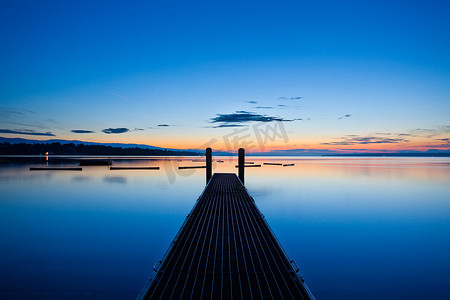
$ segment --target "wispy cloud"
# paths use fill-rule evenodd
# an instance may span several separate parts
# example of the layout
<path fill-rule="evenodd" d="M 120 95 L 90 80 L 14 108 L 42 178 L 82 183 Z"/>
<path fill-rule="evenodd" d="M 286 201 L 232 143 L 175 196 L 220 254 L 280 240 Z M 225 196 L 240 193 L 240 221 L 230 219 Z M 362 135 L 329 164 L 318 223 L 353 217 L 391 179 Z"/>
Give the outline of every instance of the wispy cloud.
<path fill-rule="evenodd" d="M 395 137 L 371 136 L 348 135 L 340 138 L 342 140 L 336 141 L 320 143 L 323 145 L 329 145 L 344 146 L 350 145 L 373 144 L 392 144 L 404 142 L 408 142 L 409 141 L 401 137 Z"/>
<path fill-rule="evenodd" d="M 166 124 L 160 124 L 156 126 L 160 127 L 170 127 L 170 125 Z"/>
<path fill-rule="evenodd" d="M 439 138 L 434 140 L 438 143 L 438 145 L 434 145 L 431 147 L 437 147 L 435 146 L 442 148 L 442 147 L 446 148 L 450 148 L 450 138 Z"/>
<path fill-rule="evenodd" d="M 101 131 L 107 134 L 119 134 L 128 132 L 130 130 L 127 128 L 106 128 L 108 129 L 104 129 Z"/>
<path fill-rule="evenodd" d="M 421 134 L 426 133 L 426 134 L 430 133 L 434 133 L 437 131 L 433 129 L 428 129 L 419 128 L 411 130 L 411 133 L 416 134 Z"/>
<path fill-rule="evenodd" d="M 53 133 L 49 132 L 39 132 L 32 130 L 22 129 L 24 130 L 14 130 L 4 129 L 0 129 L 0 133 L 11 134 L 29 135 L 38 136 L 55 136 Z"/>
<path fill-rule="evenodd" d="M 3 115 L 21 115 L 30 114 L 34 114 L 37 112 L 30 110 L 18 108 L 4 107 L 3 107 L 1 108 L 0 109 L 0 113 Z"/>
<path fill-rule="evenodd" d="M 94 131 L 88 130 L 71 130 L 72 133 L 83 134 L 95 133 Z"/>
<path fill-rule="evenodd" d="M 283 100 L 299 100 L 303 98 L 303 97 L 298 96 L 296 97 L 278 97 L 278 99 Z"/>
<path fill-rule="evenodd" d="M 271 106 L 258 106 L 254 108 L 258 109 L 273 109 L 273 107 Z"/>
<path fill-rule="evenodd" d="M 303 99 L 303 97 L 278 97 L 277 99 L 282 101 L 281 103 L 277 104 L 276 108 L 281 109 L 301 109 L 301 107 L 302 106 L 298 105 L 302 103 L 299 101 L 295 101 L 298 100 Z"/>
<path fill-rule="evenodd" d="M 450 132 L 450 126 L 446 125 L 439 125 L 441 126 L 436 126 L 433 128 L 417 128 L 409 131 L 409 134 L 413 136 L 417 136 L 429 138 L 433 138 L 435 137 L 448 135 Z"/>
<path fill-rule="evenodd" d="M 351 117 L 351 114 L 347 114 L 345 115 L 337 118 L 340 119 L 347 118 Z"/>
<path fill-rule="evenodd" d="M 108 91 L 108 93 L 114 96 L 118 97 L 122 99 L 130 102 L 134 102 L 134 101 L 125 96 L 115 93 L 111 91 Z"/>
<path fill-rule="evenodd" d="M 427 128 L 419 128 L 407 131 L 407 133 L 389 132 L 380 132 L 362 136 L 362 135 L 351 134 L 340 137 L 333 141 L 321 143 L 322 145 L 337 146 L 361 145 L 374 144 L 389 144 L 393 145 L 404 146 L 409 143 L 413 143 L 419 140 L 424 142 L 424 138 L 428 141 L 427 143 L 421 142 L 421 147 L 450 148 L 450 138 L 448 133 L 450 132 L 450 126 L 434 126 L 436 127 L 431 129 Z"/>
<path fill-rule="evenodd" d="M 259 102 L 255 101 L 244 101 L 247 103 L 253 104 L 257 104 Z"/>
<path fill-rule="evenodd" d="M 42 129 L 49 128 L 46 126 L 44 126 L 40 124 L 25 123 L 19 122 L 14 122 L 10 121 L 12 122 L 7 122 L 5 123 L 16 125 L 27 127 L 32 127 Z"/>

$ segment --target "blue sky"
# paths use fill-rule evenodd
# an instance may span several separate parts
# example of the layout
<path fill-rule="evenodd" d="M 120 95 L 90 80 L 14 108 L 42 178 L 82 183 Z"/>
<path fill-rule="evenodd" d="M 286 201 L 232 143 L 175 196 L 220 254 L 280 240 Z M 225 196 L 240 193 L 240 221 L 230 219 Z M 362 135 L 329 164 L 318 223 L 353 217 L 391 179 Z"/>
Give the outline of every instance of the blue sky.
<path fill-rule="evenodd" d="M 330 1 L 224 2 L 220 3 L 175 1 L 3 1 L 0 5 L 0 81 L 0 136 L 40 139 L 57 138 L 104 142 L 140 143 L 173 148 L 197 148 L 214 138 L 219 141 L 212 147 L 224 148 L 223 137 L 267 117 L 282 120 L 290 141 L 276 140 L 268 144 L 268 149 L 334 149 L 403 150 L 449 149 L 450 121 L 450 1 Z M 222 116 L 242 119 L 243 112 L 252 117 L 238 122 L 215 123 L 213 119 Z M 71 130 L 93 131 L 77 134 Z"/>

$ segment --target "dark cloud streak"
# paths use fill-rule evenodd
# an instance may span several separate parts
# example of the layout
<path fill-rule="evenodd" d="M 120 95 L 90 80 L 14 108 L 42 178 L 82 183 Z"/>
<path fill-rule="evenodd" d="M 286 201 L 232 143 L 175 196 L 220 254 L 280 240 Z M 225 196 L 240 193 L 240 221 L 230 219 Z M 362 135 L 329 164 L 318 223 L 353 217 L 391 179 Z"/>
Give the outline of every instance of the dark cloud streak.
<path fill-rule="evenodd" d="M 219 114 L 215 117 L 210 119 L 210 123 L 224 123 L 221 125 L 234 125 L 237 123 L 260 122 L 284 121 L 293 121 L 295 120 L 290 120 L 278 117 L 268 116 L 251 112 L 245 111 L 236 111 L 235 113 L 227 114 Z M 237 127 L 235 126 L 224 126 L 218 125 L 221 127 Z"/>
<path fill-rule="evenodd" d="M 36 136 L 55 136 L 53 133 L 49 132 L 37 132 L 33 130 L 14 130 L 4 129 L 0 129 L 0 133 L 11 134 L 31 135 Z"/>
<path fill-rule="evenodd" d="M 127 128 L 106 128 L 108 129 L 104 129 L 101 131 L 107 134 L 119 134 L 128 132 L 130 130 Z"/>
<path fill-rule="evenodd" d="M 222 124 L 220 125 L 212 127 L 215 128 L 225 128 L 240 127 L 244 127 L 249 125 L 232 124 Z"/>
<path fill-rule="evenodd" d="M 88 130 L 71 130 L 72 133 L 80 134 L 84 134 L 95 133 L 94 131 Z"/>

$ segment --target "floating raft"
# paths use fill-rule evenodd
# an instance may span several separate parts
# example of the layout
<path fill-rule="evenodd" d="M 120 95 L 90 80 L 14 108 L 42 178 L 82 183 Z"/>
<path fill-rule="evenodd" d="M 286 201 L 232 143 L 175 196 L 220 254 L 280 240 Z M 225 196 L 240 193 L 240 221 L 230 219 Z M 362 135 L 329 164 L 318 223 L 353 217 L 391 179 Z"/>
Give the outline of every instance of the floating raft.
<path fill-rule="evenodd" d="M 259 164 L 257 165 L 244 165 L 245 168 L 252 167 L 261 167 L 261 165 Z M 240 165 L 235 165 L 236 168 L 240 167 L 238 166 Z"/>
<path fill-rule="evenodd" d="M 161 168 L 157 167 L 110 167 L 110 170 L 158 170 Z"/>
<path fill-rule="evenodd" d="M 165 256 L 154 268 L 156 274 L 143 289 L 138 299 L 314 299 L 302 278 L 298 275 L 295 263 L 289 259 L 245 188 L 235 174 L 216 174 L 211 179 L 167 251 Z"/>
<path fill-rule="evenodd" d="M 206 164 L 205 166 L 181 166 L 177 168 L 179 169 L 193 169 L 202 168 L 206 168 Z"/>
<path fill-rule="evenodd" d="M 58 171 L 82 171 L 82 168 L 78 167 L 30 167 L 30 171 L 45 171 L 49 170 Z"/>

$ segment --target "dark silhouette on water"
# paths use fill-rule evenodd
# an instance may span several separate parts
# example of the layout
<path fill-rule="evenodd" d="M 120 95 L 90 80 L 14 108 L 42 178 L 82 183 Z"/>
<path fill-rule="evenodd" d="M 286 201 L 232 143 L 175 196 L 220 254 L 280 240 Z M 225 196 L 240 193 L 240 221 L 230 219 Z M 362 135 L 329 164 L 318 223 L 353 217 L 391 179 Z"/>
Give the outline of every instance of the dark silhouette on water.
<path fill-rule="evenodd" d="M 208 147 L 207 149 L 206 147 L 206 183 L 207 185 L 212 176 L 212 149 Z"/>
<path fill-rule="evenodd" d="M 46 171 L 50 170 L 57 171 L 82 171 L 82 168 L 72 167 L 30 167 L 30 171 Z"/>
<path fill-rule="evenodd" d="M 244 180 L 245 174 L 244 175 L 245 165 L 245 149 L 241 148 L 238 151 L 238 174 L 239 178 L 243 185 L 244 184 L 245 184 Z"/>
<path fill-rule="evenodd" d="M 203 165 L 199 166 L 179 166 L 178 169 L 192 169 L 203 168 L 207 168 L 207 166 Z"/>
<path fill-rule="evenodd" d="M 161 168 L 157 167 L 110 167 L 110 170 L 158 170 Z"/>
<path fill-rule="evenodd" d="M 245 164 L 244 166 L 245 168 L 252 167 L 261 167 L 261 164 L 258 164 L 254 165 L 256 164 L 249 165 Z M 234 166 L 237 168 L 240 166 L 238 165 Z"/>

